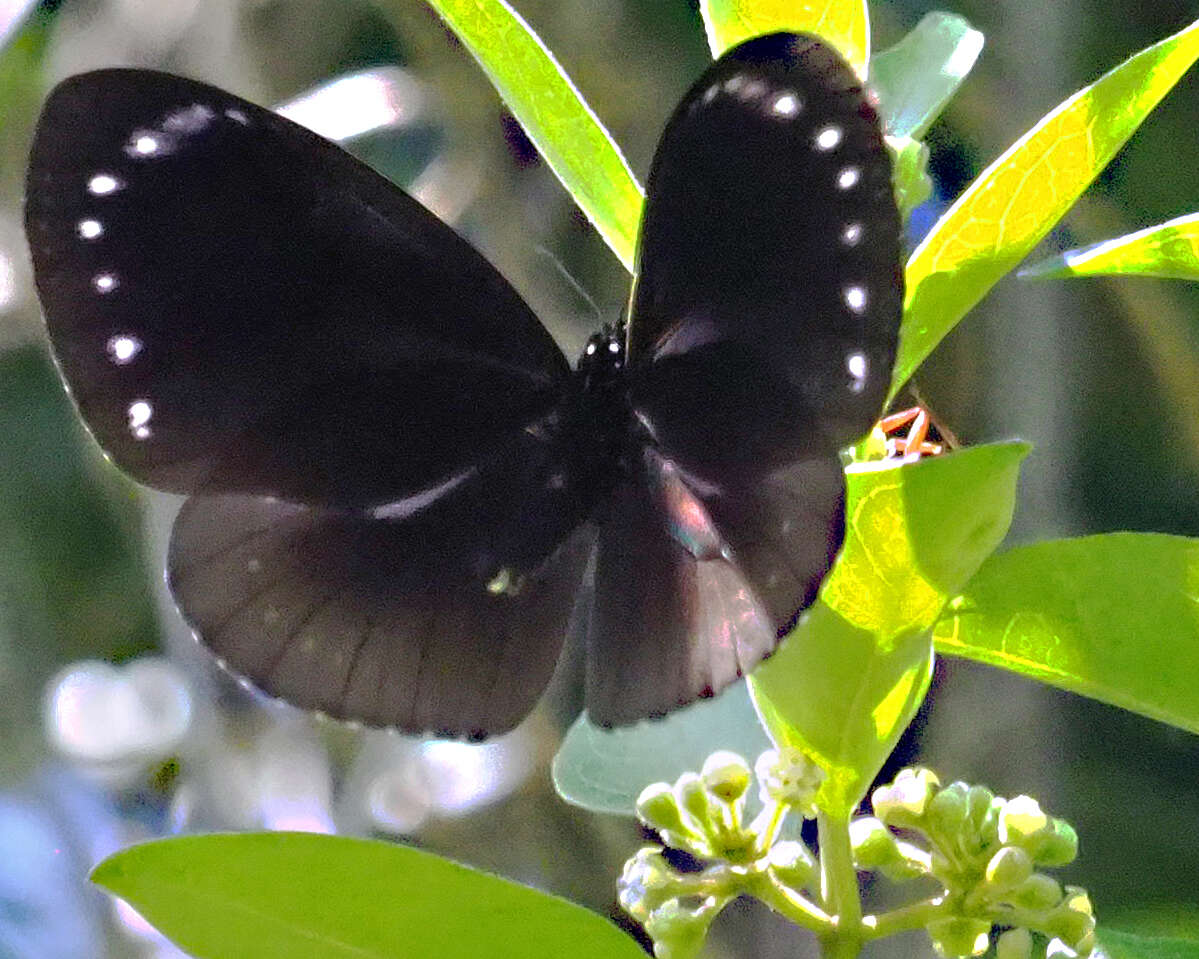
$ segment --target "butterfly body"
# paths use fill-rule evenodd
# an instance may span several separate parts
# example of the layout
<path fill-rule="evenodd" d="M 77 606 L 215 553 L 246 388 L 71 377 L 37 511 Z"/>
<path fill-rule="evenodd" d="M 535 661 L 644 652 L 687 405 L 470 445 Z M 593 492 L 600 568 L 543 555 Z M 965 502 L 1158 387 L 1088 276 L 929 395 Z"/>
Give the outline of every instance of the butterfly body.
<path fill-rule="evenodd" d="M 52 346 L 83 419 L 114 463 L 149 486 L 189 495 L 173 529 L 167 572 L 173 596 L 203 642 L 234 671 L 287 702 L 367 724 L 476 737 L 509 729 L 531 709 L 550 678 L 572 615 L 587 635 L 587 707 L 600 724 L 634 722 L 718 691 L 766 656 L 811 602 L 843 538 L 843 481 L 837 451 L 870 428 L 887 389 L 902 298 L 897 215 L 878 121 L 854 74 L 830 48 L 805 35 L 778 34 L 745 42 L 712 65 L 675 109 L 650 172 L 629 323 L 596 333 L 573 368 L 524 301 L 477 251 L 399 190 L 325 140 L 259 107 L 205 84 L 148 71 L 106 70 L 68 79 L 50 96 L 37 130 L 28 177 L 26 228 Z"/>

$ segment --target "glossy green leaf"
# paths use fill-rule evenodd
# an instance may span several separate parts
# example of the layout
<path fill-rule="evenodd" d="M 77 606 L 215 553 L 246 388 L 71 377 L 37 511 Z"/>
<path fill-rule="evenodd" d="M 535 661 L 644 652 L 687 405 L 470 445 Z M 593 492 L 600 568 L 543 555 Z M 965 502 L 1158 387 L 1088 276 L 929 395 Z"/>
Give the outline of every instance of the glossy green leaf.
<path fill-rule="evenodd" d="M 951 603 L 934 630 L 937 650 L 997 666 L 1199 733 L 1199 540 L 1160 534 L 1119 533 L 1037 543 L 992 557 Z"/>
<path fill-rule="evenodd" d="M 932 649 L 929 631 L 946 601 L 964 585 L 1005 536 L 1012 515 L 1018 467 L 1030 448 L 1021 442 L 978 447 L 900 467 L 885 462 L 851 467 L 848 476 L 846 544 L 817 602 L 775 654 L 750 679 L 751 692 L 767 729 L 777 743 L 800 747 L 823 768 L 827 776 L 820 799 L 823 809 L 846 811 L 855 805 L 922 701 L 930 678 Z"/>
<path fill-rule="evenodd" d="M 1020 272 L 1022 278 L 1059 278 L 1102 275 L 1133 275 L 1174 279 L 1199 280 L 1199 213 L 1191 213 L 1122 237 L 1105 241 L 1042 261 Z"/>
<path fill-rule="evenodd" d="M 552 766 L 555 788 L 564 800 L 592 811 L 633 816 L 635 800 L 645 786 L 658 781 L 673 781 L 684 772 L 699 770 L 710 753 L 723 748 L 743 756 L 750 762 L 772 746 L 749 700 L 744 682 L 738 682 L 714 699 L 701 701 L 658 720 L 645 721 L 632 726 L 606 730 L 592 725 L 582 714 L 570 728 Z"/>
<path fill-rule="evenodd" d="M 935 10 L 925 15 L 913 30 L 894 46 L 875 55 L 870 62 L 870 84 L 880 98 L 880 115 L 889 136 L 919 139 L 941 112 L 972 68 L 983 46 L 984 37 L 961 16 Z"/>
<path fill-rule="evenodd" d="M 893 166 L 893 189 L 902 220 L 906 222 L 915 208 L 928 199 L 932 190 L 932 181 L 927 172 L 929 151 L 923 142 L 907 137 L 895 137 L 887 136 L 886 141 L 892 154 Z"/>
<path fill-rule="evenodd" d="M 92 872 L 92 881 L 124 899 L 185 951 L 201 959 L 440 959 L 561 959 L 644 959 L 636 943 L 602 917 L 573 903 L 411 848 L 381 842 L 304 833 L 251 833 L 181 837 L 137 845 L 106 859 Z"/>
<path fill-rule="evenodd" d="M 525 21 L 503 0 L 428 0 L 431 5 L 473 55 L 548 164 L 625 267 L 631 272 L 643 193 L 617 145 L 550 52 Z"/>
<path fill-rule="evenodd" d="M 783 30 L 816 34 L 827 40 L 840 51 L 861 77 L 866 76 L 870 47 L 869 15 L 865 0 L 700 0 L 700 9 L 713 56 L 718 56 L 732 46 L 751 37 Z"/>
<path fill-rule="evenodd" d="M 974 181 L 925 237 L 907 262 L 905 314 L 891 392 L 894 396 L 934 347 L 979 300 L 1040 241 L 1199 56 L 1199 21 L 1139 53 L 1056 107 L 1007 150 Z"/>
<path fill-rule="evenodd" d="M 1184 940 L 1139 936 L 1100 927 L 1096 931 L 1097 946 L 1096 959 L 1199 959 L 1199 942 Z"/>

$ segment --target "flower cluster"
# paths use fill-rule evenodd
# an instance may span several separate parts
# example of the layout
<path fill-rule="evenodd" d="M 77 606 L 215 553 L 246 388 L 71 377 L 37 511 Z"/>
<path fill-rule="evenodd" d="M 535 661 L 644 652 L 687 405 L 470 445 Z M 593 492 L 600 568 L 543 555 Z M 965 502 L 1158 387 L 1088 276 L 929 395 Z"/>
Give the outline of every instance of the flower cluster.
<path fill-rule="evenodd" d="M 943 788 L 931 770 L 905 769 L 892 784 L 876 789 L 871 800 L 876 817 L 862 817 L 851 824 L 851 839 L 857 868 L 875 870 L 895 880 L 932 876 L 945 890 L 936 901 L 936 916 L 926 926 L 939 953 L 949 957 L 980 956 L 988 947 L 992 929 L 1008 927 L 996 942 L 1001 959 L 1026 959 L 1032 953 L 1032 932 L 1049 938 L 1052 955 L 1088 956 L 1093 948 L 1095 922 L 1092 906 L 1084 889 L 1064 887 L 1037 869 L 1065 865 L 1077 854 L 1077 835 L 1066 822 L 1046 815 L 1032 797 L 1000 798 L 984 787 L 955 782 Z M 904 841 L 891 830 L 904 830 L 923 838 L 923 843 Z"/>
<path fill-rule="evenodd" d="M 729 901 L 744 892 L 768 899 L 777 888 L 800 889 L 816 876 L 816 865 L 806 846 L 799 842 L 776 840 L 788 811 L 807 816 L 814 815 L 813 801 L 824 774 L 796 749 L 784 749 L 765 752 L 754 766 L 763 809 L 748 823 L 744 818 L 753 774 L 744 758 L 730 752 L 718 752 L 709 757 L 699 774 L 685 773 L 674 784 L 658 783 L 645 788 L 637 802 L 637 814 L 646 825 L 657 831 L 667 846 L 687 852 L 707 864 L 700 872 L 682 872 L 671 865 L 660 846 L 646 846 L 627 862 L 618 886 L 620 905 L 643 925 L 654 942 L 658 959 L 688 959 L 699 951 L 711 921 Z"/>
<path fill-rule="evenodd" d="M 825 774 L 800 751 L 786 748 L 763 753 L 752 772 L 743 758 L 723 751 L 710 756 L 699 774 L 685 773 L 673 785 L 658 783 L 644 789 L 636 805 L 641 820 L 657 831 L 666 846 L 687 852 L 702 864 L 695 872 L 676 869 L 662 846 L 643 847 L 626 865 L 619 884 L 620 904 L 648 930 L 659 959 L 690 959 L 699 952 L 711 921 L 736 895 L 751 895 L 823 938 L 843 936 L 859 943 L 914 928 L 926 928 L 938 953 L 947 957 L 976 957 L 988 950 L 994 932 L 997 959 L 1030 959 L 1039 936 L 1038 953 L 1068 959 L 1091 955 L 1096 921 L 1086 891 L 1061 884 L 1039 870 L 1071 863 L 1077 852 L 1077 835 L 1067 823 L 1049 816 L 1027 795 L 1005 800 L 985 788 L 956 782 L 944 787 L 927 768 L 906 769 L 890 784 L 873 791 L 873 814 L 849 821 L 843 856 L 820 863 L 804 843 L 778 838 L 788 813 L 813 818 Z M 821 870 L 836 869 L 840 858 L 843 871 L 870 870 L 896 881 L 935 880 L 941 889 L 932 897 L 892 911 L 866 916 L 838 908 L 846 900 L 828 896 Z M 762 810 L 746 823 L 746 804 L 756 775 Z"/>

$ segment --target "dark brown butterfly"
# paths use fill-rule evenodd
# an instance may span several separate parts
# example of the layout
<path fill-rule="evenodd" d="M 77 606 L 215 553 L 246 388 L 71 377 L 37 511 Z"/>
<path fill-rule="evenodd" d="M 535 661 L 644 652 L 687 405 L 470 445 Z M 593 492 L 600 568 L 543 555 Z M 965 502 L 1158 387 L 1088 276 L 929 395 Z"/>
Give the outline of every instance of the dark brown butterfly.
<path fill-rule="evenodd" d="M 650 170 L 629 324 L 594 335 L 574 371 L 530 309 L 483 256 L 409 197 L 334 145 L 266 110 L 202 83 L 142 70 L 104 70 L 70 78 L 52 92 L 38 125 L 28 177 L 26 225 L 39 292 L 60 369 L 85 421 L 112 461 L 145 485 L 189 496 L 174 526 L 167 573 L 181 611 L 205 644 L 233 671 L 294 705 L 373 725 L 477 738 L 510 729 L 532 709 L 552 674 L 581 586 L 588 597 L 586 706 L 594 722 L 621 725 L 718 692 L 768 654 L 812 601 L 843 539 L 843 476 L 837 453 L 871 427 L 889 385 L 902 299 L 898 216 L 880 124 L 855 74 L 831 48 L 808 35 L 776 34 L 746 41 L 716 60 L 684 97 L 667 125 Z"/>

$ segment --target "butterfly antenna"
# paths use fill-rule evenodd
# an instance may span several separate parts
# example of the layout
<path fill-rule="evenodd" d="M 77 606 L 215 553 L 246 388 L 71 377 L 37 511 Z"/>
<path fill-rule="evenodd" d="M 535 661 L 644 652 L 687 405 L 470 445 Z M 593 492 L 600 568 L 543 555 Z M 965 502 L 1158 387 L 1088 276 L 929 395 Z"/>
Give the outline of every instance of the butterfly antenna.
<path fill-rule="evenodd" d="M 554 253 L 546 247 L 539 244 L 534 248 L 537 253 L 549 259 L 557 272 L 564 278 L 567 283 L 590 308 L 598 322 L 602 323 L 603 315 L 600 309 L 594 300 Z"/>

